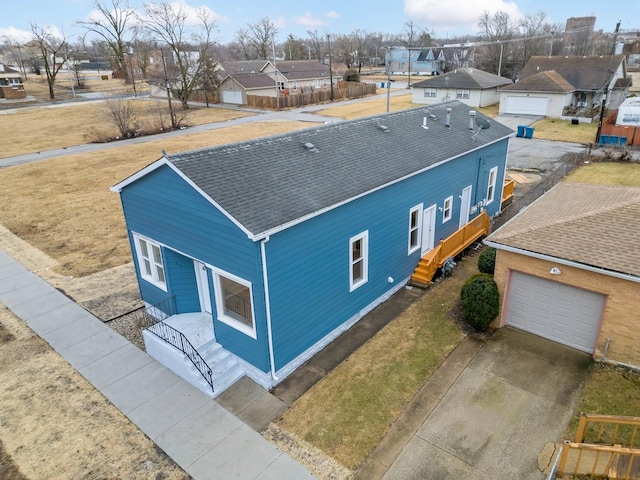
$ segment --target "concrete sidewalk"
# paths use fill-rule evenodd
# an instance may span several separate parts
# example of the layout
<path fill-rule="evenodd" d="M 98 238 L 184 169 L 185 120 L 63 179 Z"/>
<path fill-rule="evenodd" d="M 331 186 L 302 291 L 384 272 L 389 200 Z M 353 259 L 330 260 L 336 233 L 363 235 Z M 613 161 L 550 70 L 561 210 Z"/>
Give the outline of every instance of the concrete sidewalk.
<path fill-rule="evenodd" d="M 227 478 L 255 479 L 314 478 L 308 471 L 274 446 L 239 419 L 133 345 L 99 320 L 5 253 L 0 250 L 0 300 L 63 357 L 192 477 L 196 479 Z"/>

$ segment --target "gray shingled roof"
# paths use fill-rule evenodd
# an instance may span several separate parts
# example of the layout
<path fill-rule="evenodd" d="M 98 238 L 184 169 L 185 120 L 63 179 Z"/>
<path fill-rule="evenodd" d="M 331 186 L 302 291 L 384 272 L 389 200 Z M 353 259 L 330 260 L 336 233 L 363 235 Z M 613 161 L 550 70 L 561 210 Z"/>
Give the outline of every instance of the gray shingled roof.
<path fill-rule="evenodd" d="M 583 91 L 590 91 L 599 90 L 603 88 L 609 79 L 609 70 L 616 71 L 624 59 L 624 55 L 614 55 L 612 59 L 608 56 L 532 56 L 520 73 L 520 80 L 525 79 L 542 71 L 554 70 L 559 74 L 578 90 Z"/>
<path fill-rule="evenodd" d="M 331 124 L 266 138 L 170 155 L 166 158 L 227 212 L 256 237 L 298 221 L 323 209 L 330 208 L 431 166 L 511 135 L 512 130 L 478 112 L 477 116 L 488 119 L 491 127 L 480 132 L 474 141 L 469 127 L 469 107 L 457 101 L 355 120 Z M 444 126 L 447 106 L 452 108 L 451 129 Z M 422 128 L 424 116 L 432 114 L 438 119 L 428 118 L 428 129 Z"/>
<path fill-rule="evenodd" d="M 639 187 L 626 187 L 561 183 L 543 196 L 487 238 L 488 241 L 530 252 L 539 253 L 562 259 L 640 277 L 640 191 Z"/>
<path fill-rule="evenodd" d="M 249 74 L 235 74 L 227 76 L 234 80 L 245 89 L 251 89 L 260 88 L 271 87 L 275 88 L 275 82 L 273 78 L 266 74 L 259 73 L 253 74 L 247 73 Z"/>
<path fill-rule="evenodd" d="M 412 85 L 415 87 L 428 88 L 450 88 L 473 89 L 485 89 L 508 85 L 512 83 L 510 79 L 496 75 L 474 68 L 458 68 L 457 70 L 439 75 Z"/>
<path fill-rule="evenodd" d="M 544 92 L 568 93 L 575 91 L 575 88 L 565 79 L 559 74 L 553 70 L 548 70 L 531 76 L 512 84 L 503 87 L 499 90 L 506 91 Z"/>
<path fill-rule="evenodd" d="M 226 61 L 221 64 L 226 74 L 237 74 L 260 73 L 265 65 L 270 62 L 267 60 L 249 60 L 245 61 Z"/>
<path fill-rule="evenodd" d="M 328 66 L 318 61 L 298 60 L 300 61 L 280 61 L 276 63 L 277 70 L 288 80 L 297 80 L 323 78 L 330 78 L 330 71 Z"/>

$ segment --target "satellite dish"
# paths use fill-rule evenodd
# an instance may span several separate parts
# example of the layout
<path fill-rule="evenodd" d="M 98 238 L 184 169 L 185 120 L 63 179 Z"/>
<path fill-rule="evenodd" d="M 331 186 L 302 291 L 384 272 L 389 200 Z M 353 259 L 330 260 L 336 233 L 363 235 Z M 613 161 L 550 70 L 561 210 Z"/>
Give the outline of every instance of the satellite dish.
<path fill-rule="evenodd" d="M 478 117 L 477 119 L 476 117 L 476 122 L 477 126 L 484 130 L 489 129 L 491 125 L 490 125 L 489 121 L 483 118 Z"/>

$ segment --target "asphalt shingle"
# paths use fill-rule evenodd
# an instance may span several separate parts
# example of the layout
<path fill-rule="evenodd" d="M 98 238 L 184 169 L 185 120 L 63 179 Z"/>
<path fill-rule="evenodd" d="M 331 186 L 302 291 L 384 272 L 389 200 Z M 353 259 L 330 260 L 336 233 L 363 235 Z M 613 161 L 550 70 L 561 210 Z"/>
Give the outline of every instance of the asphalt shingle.
<path fill-rule="evenodd" d="M 457 101 L 440 104 L 323 126 L 261 139 L 170 155 L 166 158 L 229 214 L 257 237 L 301 220 L 320 210 L 333 207 L 425 169 L 511 135 L 512 130 L 478 112 L 477 116 L 487 119 L 491 127 L 478 133 L 478 127 L 469 131 L 469 107 Z M 452 108 L 450 128 L 444 126 L 447 107 Z M 422 128 L 426 116 L 429 129 Z"/>

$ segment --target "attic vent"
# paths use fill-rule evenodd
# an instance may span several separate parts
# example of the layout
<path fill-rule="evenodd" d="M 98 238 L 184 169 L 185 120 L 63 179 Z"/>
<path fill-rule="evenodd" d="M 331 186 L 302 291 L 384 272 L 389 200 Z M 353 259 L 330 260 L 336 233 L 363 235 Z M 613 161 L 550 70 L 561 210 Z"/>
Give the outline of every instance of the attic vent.
<path fill-rule="evenodd" d="M 303 145 L 307 151 L 313 152 L 317 152 L 319 151 L 315 146 L 315 145 L 309 142 L 304 142 Z"/>
<path fill-rule="evenodd" d="M 389 130 L 387 126 L 383 125 L 378 125 L 378 128 L 385 133 L 389 132 Z"/>
<path fill-rule="evenodd" d="M 434 114 L 429 114 L 429 118 L 433 120 L 437 120 L 437 116 Z"/>

